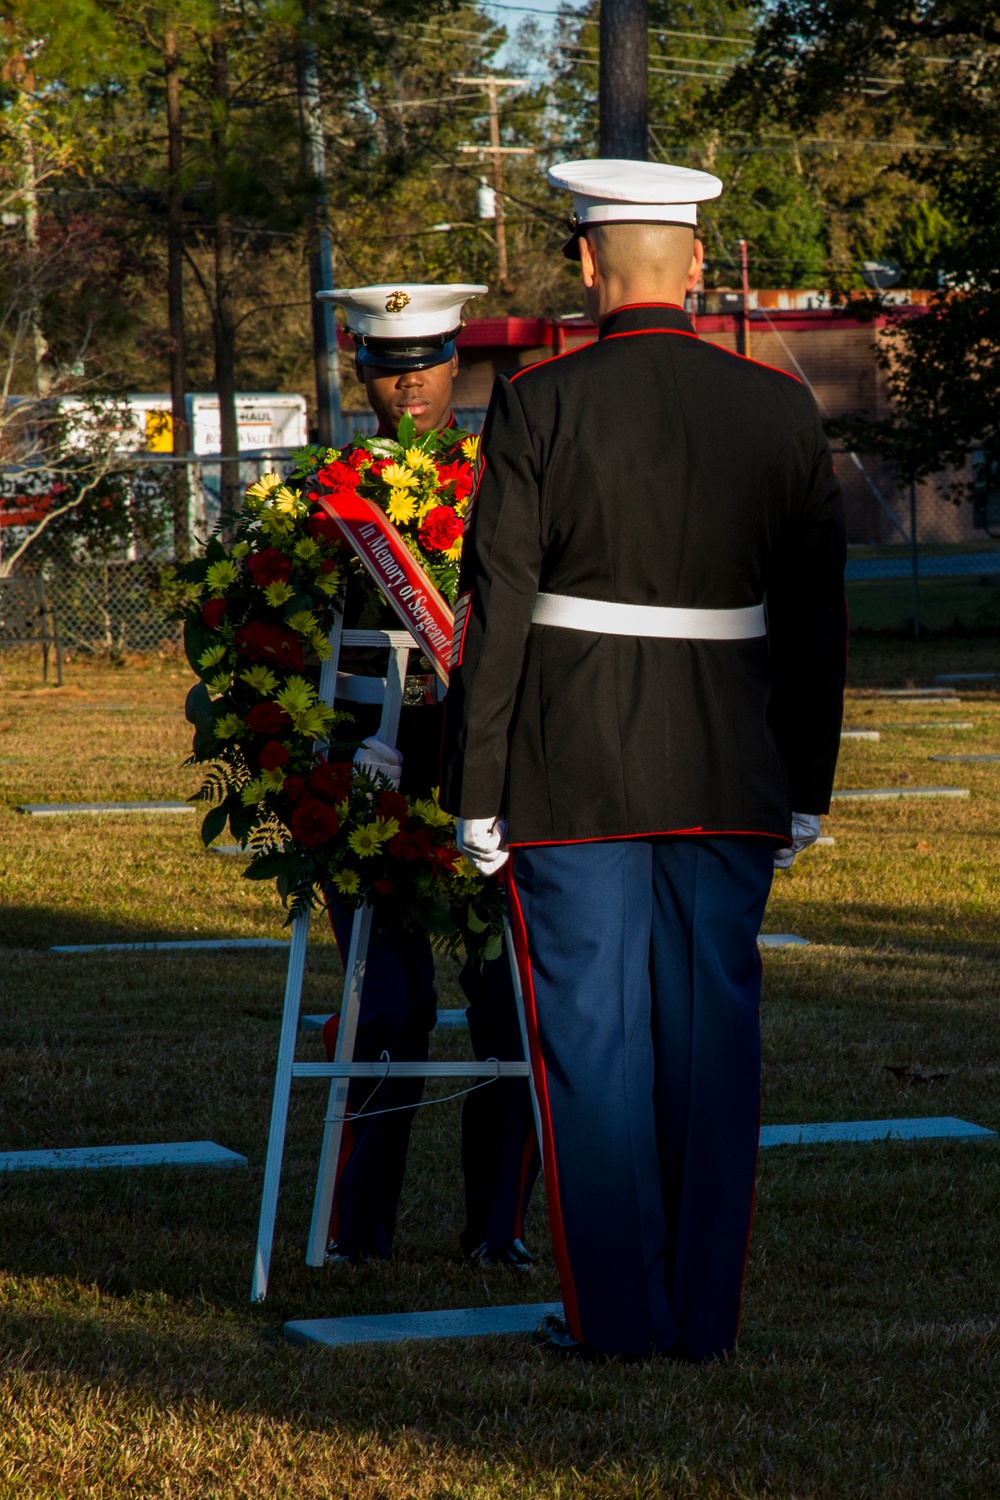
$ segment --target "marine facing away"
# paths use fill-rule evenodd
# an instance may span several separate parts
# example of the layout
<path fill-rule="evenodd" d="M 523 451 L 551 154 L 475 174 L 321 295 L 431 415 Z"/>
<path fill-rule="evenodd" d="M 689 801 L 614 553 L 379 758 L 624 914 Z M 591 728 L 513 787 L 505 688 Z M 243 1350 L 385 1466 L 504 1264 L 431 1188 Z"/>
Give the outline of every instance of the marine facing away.
<path fill-rule="evenodd" d="M 549 181 L 573 192 L 577 219 L 565 253 L 580 260 L 587 309 L 600 331 L 596 343 L 497 380 L 486 421 L 464 549 L 446 721 L 442 804 L 459 817 L 459 846 L 486 871 L 506 865 L 509 902 L 526 1003 L 551 1226 L 566 1315 L 539 1331 L 550 1349 L 703 1359 L 734 1345 L 753 1208 L 760 1107 L 760 963 L 756 942 L 776 863 L 815 838 L 829 801 L 839 745 L 846 652 L 844 506 L 813 396 L 798 379 L 700 341 L 682 305 L 702 269 L 696 205 L 722 189 L 709 174 L 639 162 L 589 161 L 553 167 Z"/>

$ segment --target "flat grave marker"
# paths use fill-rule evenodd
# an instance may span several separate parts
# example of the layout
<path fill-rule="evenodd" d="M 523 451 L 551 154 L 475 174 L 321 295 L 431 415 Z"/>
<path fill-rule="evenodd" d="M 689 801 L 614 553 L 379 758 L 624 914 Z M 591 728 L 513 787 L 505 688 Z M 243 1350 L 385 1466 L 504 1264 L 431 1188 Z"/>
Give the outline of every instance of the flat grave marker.
<path fill-rule="evenodd" d="M 880 732 L 876 730 L 849 729 L 841 731 L 840 739 L 845 740 L 850 740 L 876 742 L 880 742 Z"/>
<path fill-rule="evenodd" d="M 943 729 L 961 731 L 970 730 L 975 727 L 973 721 L 926 721 L 924 722 L 907 722 L 894 725 L 882 725 L 882 729 L 939 730 Z"/>
<path fill-rule="evenodd" d="M 777 948 L 803 946 L 809 946 L 809 940 L 793 934 L 782 933 L 772 934 L 760 933 L 757 940 L 759 946 L 765 948 Z"/>
<path fill-rule="evenodd" d="M 946 701 L 955 701 L 957 695 L 955 689 L 935 686 L 928 687 L 918 687 L 899 689 L 873 689 L 873 696 L 879 698 L 910 700 L 933 696 Z"/>
<path fill-rule="evenodd" d="M 973 672 L 969 673 L 959 673 L 939 674 L 934 679 L 935 685 L 946 685 L 952 683 L 969 683 L 1000 680 L 1000 672 Z"/>
<path fill-rule="evenodd" d="M 16 807 L 17 812 L 37 817 L 49 817 L 82 814 L 90 815 L 103 814 L 193 814 L 196 810 L 193 805 L 185 802 L 163 801 L 123 802 L 64 804 L 23 804 Z"/>
<path fill-rule="evenodd" d="M 995 1131 L 952 1117 L 930 1117 L 765 1126 L 761 1126 L 760 1145 L 762 1149 L 779 1145 L 803 1145 L 827 1143 L 871 1143 L 888 1140 L 966 1139 L 997 1139 Z"/>
<path fill-rule="evenodd" d="M 169 1166 L 225 1168 L 247 1167 L 247 1158 L 211 1141 L 183 1142 L 0 1152 L 0 1171 L 70 1170 Z"/>
<path fill-rule="evenodd" d="M 984 753 L 980 754 L 972 753 L 964 754 L 936 755 L 929 756 L 928 760 L 939 762 L 1000 762 L 1000 754 L 994 754 Z"/>
<path fill-rule="evenodd" d="M 930 787 L 909 787 L 866 789 L 840 789 L 832 792 L 832 800 L 886 800 L 902 798 L 967 798 L 971 795 L 969 789 L 944 786 L 932 786 Z"/>
<path fill-rule="evenodd" d="M 224 939 L 105 943 L 70 945 L 52 945 L 48 951 L 72 954 L 115 951 L 128 952 L 142 952 L 146 951 L 169 952 L 200 950 L 213 950 L 279 948 L 288 951 L 289 943 L 285 940 L 262 938 L 231 938 Z"/>

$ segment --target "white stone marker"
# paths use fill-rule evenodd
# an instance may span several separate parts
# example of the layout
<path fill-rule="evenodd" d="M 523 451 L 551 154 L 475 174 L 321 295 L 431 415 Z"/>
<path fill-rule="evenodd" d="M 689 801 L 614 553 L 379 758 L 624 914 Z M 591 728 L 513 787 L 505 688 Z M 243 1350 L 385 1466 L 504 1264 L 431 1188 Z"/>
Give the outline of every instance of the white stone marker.
<path fill-rule="evenodd" d="M 904 798 L 966 798 L 970 796 L 970 789 L 943 786 L 933 787 L 909 787 L 866 789 L 844 789 L 832 791 L 832 798 L 838 800 L 886 800 Z"/>

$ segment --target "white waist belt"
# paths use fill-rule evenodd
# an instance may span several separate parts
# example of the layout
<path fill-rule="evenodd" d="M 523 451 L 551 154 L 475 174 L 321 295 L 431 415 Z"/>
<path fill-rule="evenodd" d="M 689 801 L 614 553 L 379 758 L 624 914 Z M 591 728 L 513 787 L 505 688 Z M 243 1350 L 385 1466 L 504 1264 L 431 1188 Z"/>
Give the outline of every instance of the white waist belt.
<path fill-rule="evenodd" d="M 538 594 L 532 613 L 532 623 L 595 633 L 642 637 L 719 640 L 737 640 L 766 636 L 766 625 L 763 605 L 724 609 L 645 606 L 576 597 L 542 592 Z"/>

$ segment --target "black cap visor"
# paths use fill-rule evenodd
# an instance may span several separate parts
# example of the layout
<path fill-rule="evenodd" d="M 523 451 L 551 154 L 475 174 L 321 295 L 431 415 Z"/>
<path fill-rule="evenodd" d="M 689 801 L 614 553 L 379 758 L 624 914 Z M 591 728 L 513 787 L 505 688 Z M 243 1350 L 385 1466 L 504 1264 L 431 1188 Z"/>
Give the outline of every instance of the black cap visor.
<path fill-rule="evenodd" d="M 355 337 L 357 361 L 362 367 L 389 372 L 402 372 L 433 367 L 449 362 L 455 353 L 455 342 L 459 329 L 454 329 L 447 333 L 423 339 L 380 339 L 369 336 Z"/>

